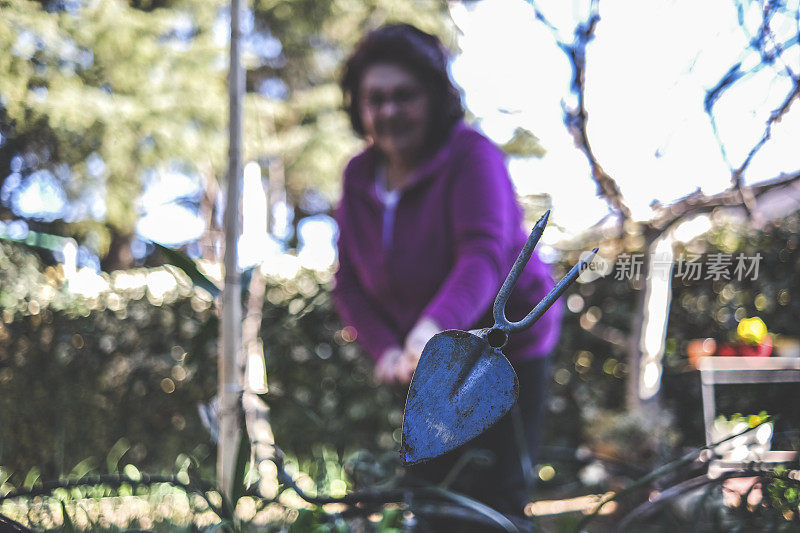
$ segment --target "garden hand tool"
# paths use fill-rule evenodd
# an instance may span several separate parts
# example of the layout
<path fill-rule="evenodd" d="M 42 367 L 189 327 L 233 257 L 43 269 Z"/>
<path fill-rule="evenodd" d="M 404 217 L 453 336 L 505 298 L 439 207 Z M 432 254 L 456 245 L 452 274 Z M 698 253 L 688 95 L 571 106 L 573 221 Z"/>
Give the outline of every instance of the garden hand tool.
<path fill-rule="evenodd" d="M 410 385 L 404 413 L 401 454 L 406 464 L 415 464 L 445 454 L 481 434 L 510 410 L 518 397 L 518 381 L 515 371 L 501 351 L 510 334 L 526 329 L 533 325 L 579 275 L 592 259 L 597 249 L 580 261 L 526 317 L 517 322 L 510 322 L 505 315 L 505 308 L 508 298 L 543 232 L 549 216 L 549 210 L 535 225 L 526 243 L 496 297 L 493 308 L 495 324 L 490 328 L 470 331 L 448 330 L 434 335 L 426 344 Z"/>

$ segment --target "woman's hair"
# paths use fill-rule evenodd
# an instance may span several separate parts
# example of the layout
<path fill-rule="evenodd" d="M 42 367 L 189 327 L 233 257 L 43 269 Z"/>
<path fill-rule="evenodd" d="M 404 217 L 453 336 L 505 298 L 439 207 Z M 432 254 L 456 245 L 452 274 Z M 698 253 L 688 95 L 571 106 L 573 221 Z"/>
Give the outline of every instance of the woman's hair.
<path fill-rule="evenodd" d="M 345 108 L 349 115 L 353 129 L 361 136 L 365 134 L 359 111 L 359 91 L 362 78 L 369 67 L 380 63 L 397 65 L 406 69 L 419 79 L 425 88 L 430 102 L 430 118 L 427 141 L 432 147 L 438 147 L 446 138 L 454 124 L 464 116 L 460 94 L 448 75 L 448 53 L 438 38 L 408 24 L 392 24 L 383 26 L 368 33 L 359 43 L 345 64 L 341 84 L 344 97 Z"/>

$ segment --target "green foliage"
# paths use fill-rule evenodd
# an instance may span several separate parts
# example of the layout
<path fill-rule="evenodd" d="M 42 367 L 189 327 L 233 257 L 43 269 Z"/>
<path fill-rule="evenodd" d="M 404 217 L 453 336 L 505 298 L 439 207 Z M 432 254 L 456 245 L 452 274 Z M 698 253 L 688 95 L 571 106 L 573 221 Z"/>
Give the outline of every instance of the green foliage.
<path fill-rule="evenodd" d="M 784 518 L 788 522 L 792 522 L 796 525 L 800 523 L 800 484 L 797 479 L 797 471 L 791 472 L 784 466 L 778 466 L 762 490 L 766 497 L 767 507 L 780 517 Z"/>
<path fill-rule="evenodd" d="M 266 354 L 270 404 L 276 441 L 283 448 L 303 457 L 321 456 L 319 445 L 331 446 L 339 455 L 361 448 L 373 449 L 386 450 L 399 448 L 399 427 L 402 421 L 403 395 L 401 390 L 377 386 L 373 381 L 372 364 L 353 343 L 343 336 L 340 323 L 331 305 L 325 286 L 310 272 L 303 272 L 295 279 L 267 288 L 268 305 L 264 308 L 262 333 Z"/>
<path fill-rule="evenodd" d="M 566 303 L 560 340 L 552 356 L 551 370 L 553 377 L 548 405 L 546 444 L 574 448 L 586 442 L 584 430 L 586 422 L 594 420 L 601 410 L 617 410 L 622 408 L 627 377 L 627 340 L 631 330 L 632 312 L 635 307 L 636 292 L 628 280 L 615 280 L 612 275 L 589 283 L 576 283 L 561 299 Z M 577 259 L 566 257 L 565 261 L 556 265 L 555 278 L 560 279 Z"/>
<path fill-rule="evenodd" d="M 289 527 L 289 533 L 325 533 L 337 531 L 338 530 L 326 523 L 327 516 L 319 507 L 312 510 L 306 509 L 299 509 L 297 518 Z"/>
<path fill-rule="evenodd" d="M 385 509 L 382 514 L 381 519 L 377 527 L 378 532 L 383 533 L 393 533 L 402 531 L 403 521 L 403 511 L 399 509 Z"/>
<path fill-rule="evenodd" d="M 725 423 L 731 427 L 733 427 L 743 422 L 747 423 L 748 427 L 753 428 L 770 418 L 765 410 L 760 412 L 761 413 L 748 415 L 745 416 L 740 413 L 735 413 L 729 417 L 722 415 L 718 416 L 714 421 L 717 422 Z"/>
<path fill-rule="evenodd" d="M 167 263 L 181 269 L 189 278 L 194 285 L 206 291 L 213 297 L 220 295 L 221 291 L 216 284 L 201 272 L 194 261 L 184 254 L 172 249 L 156 243 L 156 248 L 161 254 L 165 256 Z"/>
<path fill-rule="evenodd" d="M 36 255 L 26 247 L 0 240 L 0 306 L 5 318 L 16 313 L 39 312 L 45 307 L 60 310 L 78 310 L 65 288 L 62 275 L 59 269 L 51 267 L 44 268 Z M 4 336 L 0 328 L 0 339 Z"/>
<path fill-rule="evenodd" d="M 217 188 L 212 185 L 226 175 L 227 126 L 228 3 L 220 0 L 114 0 L 91 2 L 10 0 L 2 3 L 0 21 L 0 48 L 9 52 L 0 57 L 0 184 L 17 169 L 23 178 L 38 170 L 50 171 L 75 209 L 72 214 L 51 221 L 49 231 L 87 241 L 101 257 L 126 245 L 139 214 L 135 202 L 148 175 L 175 169 L 197 176 L 210 192 L 208 201 L 213 205 Z M 351 133 L 337 85 L 338 67 L 365 30 L 386 21 L 408 21 L 444 36 L 452 45 L 454 38 L 445 3 L 432 0 L 409 2 L 395 0 L 255 0 L 244 18 L 254 26 L 244 30 L 242 62 L 246 71 L 244 159 L 277 162 L 283 175 L 275 177 L 288 189 L 290 202 L 300 205 L 309 189 L 320 190 L 330 203 L 338 194 L 341 169 L 360 143 Z M 0 207 L 0 216 L 18 216 L 7 204 Z M 13 168 L 12 159 L 22 155 L 22 169 Z M 93 211 L 97 200 L 106 205 L 102 213 Z M 206 214 L 208 227 L 212 227 L 211 207 Z M 272 93 L 262 88 L 279 87 Z"/>
<path fill-rule="evenodd" d="M 251 457 L 251 446 L 246 425 L 242 417 L 240 431 L 240 439 L 235 462 L 235 469 L 233 479 L 233 490 L 231 495 L 230 508 L 235 509 L 237 504 L 241 497 L 245 495 L 247 488 L 247 481 L 246 476 Z"/>
<path fill-rule="evenodd" d="M 202 1 L 181 2 L 172 9 L 141 10 L 121 0 L 81 3 L 71 11 L 24 0 L 5 2 L 0 19 L 0 47 L 11 52 L 0 58 L 0 105 L 4 142 L 0 149 L 0 178 L 11 174 L 11 159 L 17 154 L 25 155 L 25 170 L 50 169 L 59 179 L 72 201 L 85 201 L 95 190 L 105 191 L 106 216 L 98 221 L 89 216 L 78 217 L 69 233 L 82 236 L 92 229 L 100 236 L 99 251 L 104 254 L 111 242 L 103 224 L 122 234 L 130 234 L 138 214 L 132 201 L 140 192 L 143 171 L 164 166 L 174 160 L 195 162 L 199 167 L 208 166 L 210 180 L 224 170 L 226 85 L 224 72 L 225 50 L 215 42 L 211 29 L 219 3 Z M 92 169 L 92 158 L 99 158 L 104 164 L 101 170 Z M 188 23 L 189 35 L 180 33 Z"/>
<path fill-rule="evenodd" d="M 174 458 L 182 454 L 196 458 L 206 475 L 213 471 L 213 447 L 197 413 L 197 403 L 208 401 L 216 393 L 216 346 L 218 320 L 207 292 L 192 288 L 184 277 L 171 291 L 157 297 L 145 286 L 130 286 L 136 279 L 145 283 L 148 275 L 169 273 L 160 269 L 111 274 L 109 289 L 91 300 L 69 295 L 55 269 L 48 271 L 53 278 L 51 300 L 39 298 L 47 279 L 35 257 L 17 244 L 0 243 L 0 260 L 9 263 L 0 273 L 15 278 L 0 285 L 0 299 L 11 304 L 2 311 L 0 338 L 0 463 L 20 477 L 36 465 L 46 480 L 71 472 L 87 474 L 105 462 L 110 470 L 130 463 L 147 472 L 172 471 Z M 332 469 L 357 449 L 370 449 L 378 453 L 397 448 L 403 401 L 400 391 L 393 392 L 373 383 L 371 365 L 343 333 L 326 293 L 330 276 L 303 271 L 295 280 L 269 279 L 261 336 L 267 352 L 270 391 L 267 395 L 277 442 L 291 456 L 298 456 L 303 467 L 338 490 L 344 474 Z M 117 289 L 123 274 L 128 290 Z"/>
<path fill-rule="evenodd" d="M 107 453 L 106 460 L 107 471 L 110 473 L 114 473 L 120 471 L 121 469 L 120 461 L 125 454 L 130 450 L 130 445 L 127 439 L 123 437 L 116 442 Z"/>
<path fill-rule="evenodd" d="M 75 529 L 71 519 L 67 511 L 66 506 L 63 500 L 61 502 L 61 508 L 63 525 L 63 529 L 65 533 L 74 533 Z"/>
<path fill-rule="evenodd" d="M 196 403 L 209 397 L 215 388 L 215 344 L 217 319 L 210 308 L 210 300 L 184 283 L 154 300 L 146 285 L 122 290 L 110 290 L 91 300 L 69 295 L 57 269 L 47 268 L 41 273 L 41 265 L 19 245 L 0 243 L 1 282 L 0 299 L 5 303 L 0 324 L 0 381 L 3 391 L 0 400 L 0 463 L 19 474 L 37 465 L 47 480 L 75 469 L 86 474 L 105 457 L 111 469 L 122 461 L 146 467 L 170 468 L 176 455 L 184 451 L 202 459 L 212 452 L 196 414 Z M 146 271 L 136 271 L 110 277 L 110 283 L 135 280 L 146 281 Z M 187 351 L 192 353 L 193 363 L 187 363 Z"/>
<path fill-rule="evenodd" d="M 500 147 L 508 156 L 529 157 L 536 157 L 540 158 L 544 156 L 546 152 L 545 148 L 540 144 L 540 140 L 530 131 L 518 126 L 515 130 L 511 139 Z"/>

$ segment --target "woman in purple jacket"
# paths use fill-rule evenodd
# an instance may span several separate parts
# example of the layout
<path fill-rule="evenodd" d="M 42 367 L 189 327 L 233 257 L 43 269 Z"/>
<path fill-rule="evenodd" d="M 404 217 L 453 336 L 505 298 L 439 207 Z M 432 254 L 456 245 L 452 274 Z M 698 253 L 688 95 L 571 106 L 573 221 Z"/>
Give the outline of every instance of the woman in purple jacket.
<path fill-rule="evenodd" d="M 365 36 L 345 65 L 342 87 L 352 126 L 367 142 L 367 148 L 351 160 L 344 171 L 343 195 L 337 211 L 339 264 L 333 298 L 342 319 L 357 330 L 357 340 L 376 362 L 375 372 L 378 381 L 408 383 L 427 339 L 445 328 L 466 330 L 493 325 L 490 305 L 526 239 L 522 218 L 501 152 L 486 138 L 464 124 L 460 95 L 448 76 L 448 55 L 438 39 L 407 24 L 383 26 Z M 547 356 L 558 340 L 561 309 L 557 302 L 532 329 L 512 336 L 504 351 L 514 366 L 520 381 L 519 405 L 529 454 L 535 457 L 548 381 Z M 480 474 L 480 484 L 466 480 L 457 487 L 501 510 L 518 513 L 528 498 L 511 416 L 507 416 L 471 445 L 490 449 L 497 463 Z M 510 320 L 520 320 L 554 286 L 548 267 L 534 254 L 517 284 L 506 309 Z M 460 450 L 416 469 L 416 473 L 430 480 L 442 479 Z"/>

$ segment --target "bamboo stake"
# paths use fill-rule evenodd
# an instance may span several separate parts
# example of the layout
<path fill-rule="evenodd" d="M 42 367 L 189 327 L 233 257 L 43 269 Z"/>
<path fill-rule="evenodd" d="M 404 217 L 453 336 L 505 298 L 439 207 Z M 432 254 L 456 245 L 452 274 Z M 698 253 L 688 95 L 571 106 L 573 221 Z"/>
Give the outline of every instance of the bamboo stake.
<path fill-rule="evenodd" d="M 224 254 L 225 282 L 222 297 L 222 315 L 220 335 L 220 352 L 218 362 L 218 395 L 220 400 L 218 452 L 217 457 L 217 481 L 225 497 L 232 497 L 236 454 L 240 437 L 240 416 L 243 376 L 241 358 L 241 281 L 238 266 L 238 248 L 237 243 L 240 232 L 239 199 L 241 195 L 240 184 L 242 173 L 242 112 L 243 74 L 240 63 L 240 19 L 241 9 L 240 0 L 231 0 L 230 12 L 231 18 L 229 84 L 230 105 L 229 110 L 229 167 L 224 220 L 225 250 Z"/>

